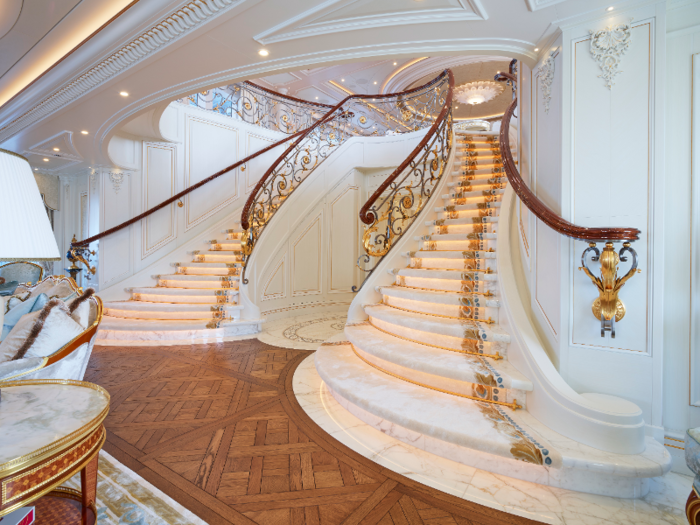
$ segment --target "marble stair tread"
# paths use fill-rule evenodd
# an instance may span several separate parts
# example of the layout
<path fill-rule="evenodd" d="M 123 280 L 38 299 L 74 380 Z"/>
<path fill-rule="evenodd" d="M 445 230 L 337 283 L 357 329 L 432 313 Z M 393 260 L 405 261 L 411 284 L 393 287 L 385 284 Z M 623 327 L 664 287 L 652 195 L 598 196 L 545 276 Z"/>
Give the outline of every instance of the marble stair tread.
<path fill-rule="evenodd" d="M 418 250 L 420 251 L 407 252 L 403 252 L 402 255 L 407 257 L 423 259 L 492 259 L 496 259 L 496 251 L 476 251 L 442 250 L 438 251 L 426 250 Z"/>
<path fill-rule="evenodd" d="M 210 313 L 214 311 L 224 311 L 222 312 L 234 311 L 243 309 L 243 306 L 235 304 L 223 304 L 213 307 L 208 304 L 181 304 L 159 303 L 136 301 L 110 301 L 104 303 L 104 307 L 108 309 L 141 311 L 154 312 L 158 311 L 189 312 L 203 312 Z"/>
<path fill-rule="evenodd" d="M 422 290 L 392 285 L 377 287 L 377 291 L 382 294 L 403 299 L 456 306 L 461 306 L 465 305 L 483 308 L 499 308 L 500 306 L 498 299 L 491 297 L 485 297 L 481 295 L 474 294 L 439 291 Z"/>
<path fill-rule="evenodd" d="M 463 270 L 434 269 L 422 268 L 401 268 L 398 272 L 392 271 L 390 272 L 396 275 L 408 277 L 413 277 L 425 279 L 443 279 L 465 281 L 486 281 L 497 282 L 497 275 L 492 271 L 489 273 L 477 271 Z"/>
<path fill-rule="evenodd" d="M 452 241 L 475 240 L 492 240 L 497 238 L 497 234 L 489 232 L 484 233 L 480 232 L 472 232 L 470 233 L 467 232 L 463 233 L 436 233 L 419 236 L 415 236 L 413 240 L 420 241 Z"/>
<path fill-rule="evenodd" d="M 562 459 L 561 454 L 543 438 L 520 423 L 517 411 L 491 404 L 472 400 L 422 387 L 382 373 L 360 359 L 353 351 L 350 345 L 322 346 L 316 351 L 315 364 L 319 375 L 334 394 L 377 417 L 411 431 L 462 447 L 513 460 L 514 439 L 530 453 L 526 455 L 537 466 L 561 467 Z"/>
<path fill-rule="evenodd" d="M 196 281 L 211 282 L 234 281 L 240 280 L 238 276 L 225 276 L 203 275 L 192 275 L 175 273 L 177 274 L 161 274 L 154 277 L 160 280 L 175 281 Z"/>
<path fill-rule="evenodd" d="M 472 202 L 459 205 L 448 205 L 440 207 L 435 207 L 433 211 L 440 213 L 440 212 L 461 211 L 479 210 L 501 208 L 501 201 L 496 201 L 494 202 Z"/>
<path fill-rule="evenodd" d="M 100 326 L 100 330 L 109 331 L 176 331 L 202 330 L 227 326 L 259 324 L 263 320 L 223 320 L 219 321 L 209 320 L 155 320 L 133 319 L 126 319 L 108 316 L 104 316 Z"/>
<path fill-rule="evenodd" d="M 241 233 L 242 231 L 241 226 L 240 228 L 240 223 L 234 223 L 237 225 L 233 228 L 225 229 L 220 230 L 222 234 L 235 233 Z"/>
<path fill-rule="evenodd" d="M 235 296 L 238 295 L 238 291 L 231 289 L 222 290 L 212 289 L 188 289 L 157 287 L 134 287 L 126 289 L 131 293 L 149 295 L 161 295 L 184 296 L 202 296 L 213 297 L 225 295 Z"/>
<path fill-rule="evenodd" d="M 363 310 L 372 318 L 393 325 L 399 329 L 406 328 L 415 331 L 441 335 L 461 339 L 473 339 L 485 342 L 510 343 L 510 335 L 499 326 L 470 320 L 457 320 L 401 310 L 382 304 L 377 305 L 366 305 Z"/>
<path fill-rule="evenodd" d="M 646 450 L 640 454 L 618 454 L 601 451 L 560 435 L 544 426 L 525 410 L 512 411 L 508 408 L 490 409 L 482 402 L 477 402 L 433 391 L 384 374 L 375 373 L 371 366 L 361 361 L 348 346 L 320 347 L 315 356 L 316 367 L 320 376 L 333 393 L 376 417 L 414 432 L 469 449 L 478 450 L 506 458 L 513 458 L 511 450 L 525 447 L 530 450 L 538 449 L 543 459 L 541 467 L 570 469 L 592 474 L 602 474 L 601 482 L 607 483 L 614 482 L 614 477 L 629 478 L 649 478 L 661 476 L 671 468 L 671 457 L 662 444 L 650 437 L 646 437 Z M 518 436 L 519 447 L 506 448 L 500 446 L 505 435 Z M 522 458 L 533 458 L 532 454 Z M 499 421 L 498 414 L 504 416 Z"/>
<path fill-rule="evenodd" d="M 505 184 L 509 181 L 505 175 L 501 177 L 496 176 L 488 178 L 484 178 L 468 180 L 455 181 L 447 182 L 447 188 L 468 189 L 478 189 L 491 186 L 495 184 Z"/>
<path fill-rule="evenodd" d="M 361 324 L 347 326 L 345 332 L 348 341 L 365 355 L 373 356 L 387 363 L 391 363 L 403 368 L 435 376 L 435 385 L 441 385 L 440 379 L 447 379 L 489 386 L 497 385 L 498 388 L 531 391 L 534 385 L 506 360 L 493 361 L 482 357 L 457 353 L 408 341 L 380 331 L 370 325 Z M 420 380 L 419 376 L 408 379 Z"/>
<path fill-rule="evenodd" d="M 466 251 L 487 251 L 496 247 L 496 239 L 491 240 L 438 240 L 420 241 L 419 246 L 419 250 L 434 251 L 445 251 L 449 250 L 453 251 L 457 250 Z"/>
<path fill-rule="evenodd" d="M 496 265 L 492 259 L 473 259 L 469 258 L 461 259 L 426 259 L 412 258 L 409 263 L 408 268 L 413 269 L 423 269 L 443 271 L 484 271 L 492 273 L 495 272 Z"/>
<path fill-rule="evenodd" d="M 242 267 L 242 261 L 236 261 L 228 263 L 226 262 L 206 262 L 193 261 L 191 262 L 171 263 L 171 266 L 175 267 L 198 268 L 212 268 L 219 269 L 238 268 Z"/>
<path fill-rule="evenodd" d="M 488 225 L 489 228 L 498 224 L 498 215 L 494 216 L 474 217 L 463 217 L 455 219 L 442 219 L 429 221 L 425 221 L 424 225 L 428 227 L 439 226 L 461 226 Z"/>
<path fill-rule="evenodd" d="M 451 193 L 442 195 L 442 198 L 446 200 L 467 199 L 471 200 L 476 199 L 482 199 L 490 196 L 503 195 L 505 186 L 497 187 L 501 185 L 483 185 L 481 188 L 477 187 L 462 191 L 458 191 Z"/>
<path fill-rule="evenodd" d="M 498 231 L 498 227 L 497 223 L 474 223 L 470 224 L 448 225 L 430 226 L 428 235 L 430 236 L 450 234 L 457 234 L 466 235 L 480 233 L 489 233 L 496 234 Z"/>
<path fill-rule="evenodd" d="M 456 183 L 465 182 L 480 182 L 502 177 L 507 177 L 504 171 L 500 169 L 496 170 L 488 169 L 477 169 L 479 170 L 467 169 L 463 166 L 452 170 L 451 176 L 452 182 Z"/>

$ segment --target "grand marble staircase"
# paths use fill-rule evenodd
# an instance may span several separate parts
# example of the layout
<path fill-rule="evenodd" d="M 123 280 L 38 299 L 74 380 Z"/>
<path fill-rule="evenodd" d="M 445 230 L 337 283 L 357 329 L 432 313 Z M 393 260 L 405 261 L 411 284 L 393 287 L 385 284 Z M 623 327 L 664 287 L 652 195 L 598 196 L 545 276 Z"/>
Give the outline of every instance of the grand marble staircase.
<path fill-rule="evenodd" d="M 460 136 L 457 155 L 442 207 L 436 209 L 438 219 L 425 224 L 418 251 L 406 253 L 407 267 L 393 270 L 394 284 L 376 289 L 382 295 L 382 303 L 363 306 L 369 320 L 346 326 L 344 335 L 321 346 L 315 356 L 316 370 L 336 400 L 361 420 L 402 441 L 457 462 L 499 474 L 558 487 L 620 497 L 638 497 L 648 493 L 650 479 L 668 472 L 672 460 L 661 444 L 646 437 L 646 450 L 640 454 L 618 454 L 602 451 L 555 433 L 527 412 L 527 398 L 536 393 L 534 384 L 508 361 L 510 335 L 499 325 L 500 297 L 496 250 L 501 202 L 507 183 L 495 134 Z M 638 410 L 637 406 L 620 399 L 616 410 Z"/>
<path fill-rule="evenodd" d="M 225 240 L 208 240 L 203 242 L 202 249 L 188 252 L 192 260 L 172 263 L 173 273 L 152 276 L 158 282 L 153 287 L 137 287 L 129 289 L 131 296 L 127 301 L 104 302 L 105 312 L 98 338 L 100 344 L 118 344 L 130 341 L 161 343 L 168 340 L 184 343 L 191 342 L 208 342 L 227 337 L 251 334 L 259 331 L 261 320 L 241 320 L 241 312 L 243 308 L 238 299 L 238 290 L 241 268 L 241 229 L 224 229 Z"/>

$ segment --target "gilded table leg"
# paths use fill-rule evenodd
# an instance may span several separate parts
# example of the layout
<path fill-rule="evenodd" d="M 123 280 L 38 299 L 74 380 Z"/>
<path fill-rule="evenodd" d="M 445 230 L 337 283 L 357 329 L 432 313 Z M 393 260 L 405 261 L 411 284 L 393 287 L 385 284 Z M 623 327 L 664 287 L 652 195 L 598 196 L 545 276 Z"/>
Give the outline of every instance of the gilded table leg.
<path fill-rule="evenodd" d="M 89 525 L 88 516 L 90 512 L 94 513 L 96 503 L 97 483 L 97 479 L 99 450 L 81 471 L 82 510 L 82 525 Z"/>
<path fill-rule="evenodd" d="M 688 498 L 686 505 L 686 515 L 688 520 L 691 525 L 700 525 L 700 499 L 694 488 L 693 489 Z"/>

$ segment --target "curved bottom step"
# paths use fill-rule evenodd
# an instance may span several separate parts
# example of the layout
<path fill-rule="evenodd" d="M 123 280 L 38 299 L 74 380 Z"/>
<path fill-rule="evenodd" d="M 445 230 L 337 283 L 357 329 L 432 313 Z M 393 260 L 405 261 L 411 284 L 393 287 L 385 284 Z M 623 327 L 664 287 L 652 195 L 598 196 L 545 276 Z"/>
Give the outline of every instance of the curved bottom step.
<path fill-rule="evenodd" d="M 350 345 L 334 346 L 321 346 L 315 356 L 316 369 L 338 403 L 359 419 L 397 439 L 442 457 L 497 474 L 554 487 L 621 498 L 637 498 L 646 495 L 650 486 L 650 478 L 661 476 L 671 468 L 671 458 L 662 445 L 648 437 L 646 451 L 638 455 L 611 454 L 580 444 L 553 432 L 542 425 L 525 411 L 515 411 L 431 391 L 379 373 L 354 355 Z"/>
<path fill-rule="evenodd" d="M 205 320 L 199 321 L 154 321 L 119 318 L 104 316 L 98 332 L 95 344 L 106 346 L 120 346 L 129 345 L 156 346 L 160 344 L 172 345 L 177 344 L 200 344 L 221 342 L 249 337 L 259 333 L 264 319 L 259 319 L 231 321 L 222 321 L 217 328 Z"/>

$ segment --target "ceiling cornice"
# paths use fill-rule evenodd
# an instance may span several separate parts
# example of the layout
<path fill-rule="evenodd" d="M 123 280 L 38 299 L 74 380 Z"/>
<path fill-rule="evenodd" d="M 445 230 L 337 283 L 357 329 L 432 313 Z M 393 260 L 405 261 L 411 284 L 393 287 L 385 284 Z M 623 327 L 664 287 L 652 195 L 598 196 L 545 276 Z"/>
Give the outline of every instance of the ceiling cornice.
<path fill-rule="evenodd" d="M 168 46 L 187 34 L 245 0 L 194 0 L 188 2 L 148 30 L 135 38 L 95 66 L 40 101 L 18 117 L 0 129 L 0 142 L 3 142 L 25 128 L 37 122 L 46 116 L 62 108 L 148 57 Z"/>

